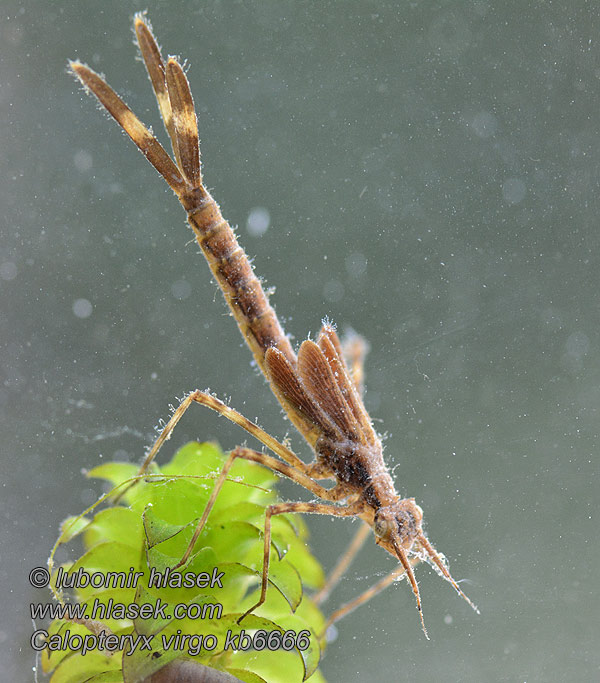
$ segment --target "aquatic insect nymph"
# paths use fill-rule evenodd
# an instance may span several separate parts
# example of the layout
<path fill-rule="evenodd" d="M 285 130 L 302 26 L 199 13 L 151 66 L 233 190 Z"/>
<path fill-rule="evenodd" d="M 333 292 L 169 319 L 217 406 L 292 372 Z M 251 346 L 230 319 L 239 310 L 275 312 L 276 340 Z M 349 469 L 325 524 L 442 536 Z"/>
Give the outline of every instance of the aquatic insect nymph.
<path fill-rule="evenodd" d="M 324 502 L 296 502 L 271 504 L 266 510 L 264 530 L 264 552 L 260 599 L 238 621 L 264 603 L 268 584 L 272 516 L 291 512 L 302 512 L 359 518 L 365 522 L 316 599 L 324 600 L 361 546 L 371 528 L 377 542 L 401 563 L 394 571 L 330 617 L 331 624 L 405 574 L 413 590 L 425 633 L 420 594 L 412 566 L 423 560 L 429 562 L 473 608 L 477 609 L 457 584 L 422 529 L 423 512 L 413 498 L 400 499 L 384 461 L 381 441 L 374 429 L 361 397 L 365 345 L 358 336 L 342 345 L 332 324 L 324 323 L 315 342 L 307 338 L 295 353 L 246 255 L 203 182 L 200 161 L 197 120 L 188 81 L 179 62 L 170 57 L 165 64 L 145 16 L 139 13 L 135 18 L 135 33 L 173 149 L 173 160 L 158 141 L 102 78 L 80 62 L 70 62 L 72 71 L 110 113 L 174 191 L 186 211 L 188 221 L 246 341 L 284 411 L 315 453 L 315 460 L 308 464 L 248 419 L 206 392 L 194 391 L 183 400 L 146 457 L 140 472 L 145 471 L 188 407 L 195 402 L 210 407 L 247 430 L 281 459 L 243 447 L 234 448 L 218 478 L 186 553 L 177 566 L 187 563 L 235 458 L 242 458 L 262 464 L 304 486 Z M 335 483 L 330 489 L 323 486 L 318 481 L 330 479 Z"/>

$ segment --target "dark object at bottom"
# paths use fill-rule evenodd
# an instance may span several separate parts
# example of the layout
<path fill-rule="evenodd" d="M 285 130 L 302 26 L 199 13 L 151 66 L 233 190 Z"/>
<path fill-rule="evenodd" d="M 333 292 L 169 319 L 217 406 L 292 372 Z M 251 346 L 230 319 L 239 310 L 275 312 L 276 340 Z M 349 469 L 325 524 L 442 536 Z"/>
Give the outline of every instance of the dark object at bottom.
<path fill-rule="evenodd" d="M 151 676 L 145 679 L 143 683 L 242 683 L 241 681 L 230 674 L 209 667 L 190 660 L 176 660 L 170 662 Z"/>

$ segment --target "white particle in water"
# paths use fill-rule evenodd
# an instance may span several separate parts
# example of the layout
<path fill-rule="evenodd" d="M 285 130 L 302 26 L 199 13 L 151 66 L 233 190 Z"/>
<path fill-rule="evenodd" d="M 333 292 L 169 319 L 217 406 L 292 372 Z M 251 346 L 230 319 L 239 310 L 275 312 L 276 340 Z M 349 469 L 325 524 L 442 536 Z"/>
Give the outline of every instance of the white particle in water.
<path fill-rule="evenodd" d="M 73 312 L 76 317 L 83 319 L 90 317 L 92 313 L 93 307 L 92 303 L 88 299 L 81 298 L 74 301 L 72 308 Z"/>
<path fill-rule="evenodd" d="M 246 226 L 248 231 L 252 236 L 259 237 L 263 235 L 266 232 L 270 225 L 270 213 L 265 207 L 255 207 L 250 210 L 247 219 Z"/>

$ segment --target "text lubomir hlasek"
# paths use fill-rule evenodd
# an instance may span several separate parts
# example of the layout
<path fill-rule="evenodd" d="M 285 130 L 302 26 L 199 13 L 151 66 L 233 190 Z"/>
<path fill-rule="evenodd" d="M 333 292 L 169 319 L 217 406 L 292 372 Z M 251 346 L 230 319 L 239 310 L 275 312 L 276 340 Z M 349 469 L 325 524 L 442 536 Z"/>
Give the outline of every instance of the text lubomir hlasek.
<path fill-rule="evenodd" d="M 136 570 L 131 566 L 128 572 L 96 572 L 90 573 L 82 568 L 70 573 L 59 566 L 56 581 L 56 589 L 67 588 L 83 588 L 89 586 L 95 588 L 137 588 L 138 583 L 145 573 Z M 225 572 L 219 572 L 218 567 L 214 567 L 212 573 L 202 572 L 197 573 L 191 572 L 183 573 L 166 568 L 163 572 L 152 568 L 148 577 L 147 588 L 223 588 L 222 581 Z"/>

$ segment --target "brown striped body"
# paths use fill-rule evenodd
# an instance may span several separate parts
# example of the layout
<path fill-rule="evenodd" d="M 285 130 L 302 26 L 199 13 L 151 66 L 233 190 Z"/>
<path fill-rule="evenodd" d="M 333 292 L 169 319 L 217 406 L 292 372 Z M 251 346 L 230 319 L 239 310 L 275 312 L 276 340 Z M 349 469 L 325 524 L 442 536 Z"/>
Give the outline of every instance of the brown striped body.
<path fill-rule="evenodd" d="M 242 334 L 249 346 L 261 370 L 266 373 L 264 358 L 267 348 L 275 347 L 283 353 L 290 362 L 295 363 L 296 358 L 288 338 L 285 334 L 262 286 L 255 274 L 245 252 L 238 242 L 232 229 L 223 217 L 215 200 L 204 190 L 201 195 L 196 194 L 189 198 L 185 195 L 180 198 L 188 216 L 188 220 L 199 244 L 234 316 Z"/>
<path fill-rule="evenodd" d="M 256 276 L 244 249 L 240 246 L 232 229 L 222 215 L 218 205 L 206 189 L 202 187 L 179 196 L 180 200 L 187 212 L 189 222 L 212 272 L 224 295 L 226 301 L 235 318 L 241 333 L 263 374 L 269 379 L 265 361 L 266 351 L 271 348 L 278 349 L 292 365 L 296 365 L 296 356 L 260 281 Z M 292 407 L 275 384 L 270 382 L 272 390 L 294 425 L 310 444 L 314 445 L 319 433 L 317 428 L 303 420 Z"/>

